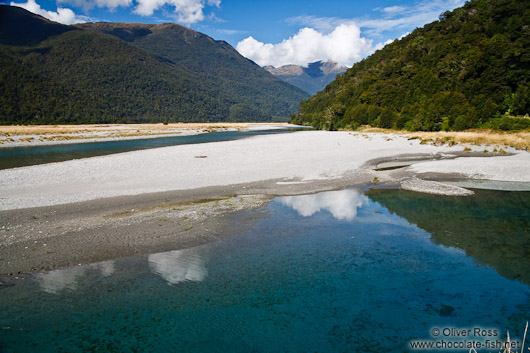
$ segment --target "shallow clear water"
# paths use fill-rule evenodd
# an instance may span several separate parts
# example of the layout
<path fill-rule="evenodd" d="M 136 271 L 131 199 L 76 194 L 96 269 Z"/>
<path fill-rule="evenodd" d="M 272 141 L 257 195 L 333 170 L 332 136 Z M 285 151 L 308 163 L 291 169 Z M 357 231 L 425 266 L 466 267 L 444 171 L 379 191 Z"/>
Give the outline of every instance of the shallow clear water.
<path fill-rule="evenodd" d="M 467 256 L 477 249 L 480 254 L 499 245 L 505 259 L 519 258 L 522 268 L 528 268 L 530 193 L 488 192 L 477 191 L 477 196 L 466 198 L 431 196 L 397 190 L 351 190 L 278 198 L 265 209 L 246 212 L 261 212 L 251 231 L 199 247 L 42 273 L 0 288 L 0 352 L 401 352 L 408 351 L 410 339 L 434 339 L 430 333 L 433 328 L 475 328 L 498 329 L 500 340 L 508 329 L 513 340 L 519 338 L 530 315 L 530 287 L 523 274 L 515 280 L 503 276 L 497 256 Z M 452 242 L 443 238 L 444 224 L 451 235 Z M 498 244 L 503 234 L 510 238 L 505 244 Z M 470 232 L 480 222 L 482 231 Z"/>
<path fill-rule="evenodd" d="M 85 143 L 26 147 L 0 148 L 0 170 L 4 169 L 69 160 L 139 150 L 178 145 L 203 143 L 234 140 L 258 135 L 284 133 L 294 131 L 297 129 L 277 129 L 275 130 L 239 131 L 225 131 L 189 136 L 179 136 L 156 138 Z"/>

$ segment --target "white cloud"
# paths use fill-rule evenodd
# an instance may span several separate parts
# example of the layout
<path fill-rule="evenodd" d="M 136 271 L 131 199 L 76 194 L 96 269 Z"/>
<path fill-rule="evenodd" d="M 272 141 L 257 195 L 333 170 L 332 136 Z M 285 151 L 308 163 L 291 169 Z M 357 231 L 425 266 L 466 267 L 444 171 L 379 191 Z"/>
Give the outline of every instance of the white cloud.
<path fill-rule="evenodd" d="M 231 35 L 244 34 L 248 32 L 238 30 L 226 29 L 215 29 L 216 32 L 222 34 L 227 35 Z"/>
<path fill-rule="evenodd" d="M 112 275 L 115 271 L 115 265 L 113 260 L 106 261 L 83 266 L 79 266 L 47 272 L 43 272 L 39 273 L 35 276 L 40 286 L 43 291 L 52 294 L 57 294 L 64 290 L 74 291 L 77 289 L 79 280 L 91 272 L 100 274 L 106 277 Z"/>
<path fill-rule="evenodd" d="M 279 198 L 279 202 L 284 205 L 292 208 L 298 212 L 298 214 L 304 217 L 309 217 L 322 210 L 327 210 L 338 220 L 345 220 L 352 221 L 357 215 L 357 210 L 368 203 L 368 198 L 356 190 L 342 190 L 338 191 L 324 192 L 315 194 L 296 196 L 287 196 Z"/>
<path fill-rule="evenodd" d="M 366 29 L 367 36 L 378 35 L 386 31 L 410 31 L 416 28 L 437 20 L 440 14 L 448 10 L 452 10 L 465 4 L 465 0 L 429 0 L 427 1 L 422 1 L 413 6 L 408 7 L 402 6 L 396 6 L 374 9 L 382 14 L 382 18 L 368 19 L 359 19 L 358 22 L 361 27 Z"/>
<path fill-rule="evenodd" d="M 219 7 L 221 2 L 220 0 L 149 0 L 138 0 L 138 4 L 134 11 L 136 13 L 143 16 L 149 16 L 153 15 L 154 11 L 166 5 L 173 7 L 177 16 L 178 21 L 185 24 L 190 24 L 204 20 L 204 15 L 203 10 L 205 6 L 215 6 Z"/>
<path fill-rule="evenodd" d="M 57 12 L 49 11 L 42 9 L 39 4 L 37 4 L 35 0 L 29 0 L 25 3 L 19 3 L 11 2 L 10 5 L 13 6 L 17 6 L 25 9 L 33 13 L 41 16 L 53 21 L 64 24 L 69 24 L 82 23 L 87 21 L 76 15 L 71 9 L 58 7 Z"/>
<path fill-rule="evenodd" d="M 437 20 L 440 14 L 448 10 L 452 10 L 465 4 L 465 0 L 423 0 L 412 6 L 393 6 L 381 8 L 375 8 L 374 11 L 377 15 L 372 17 L 356 18 L 322 17 L 311 16 L 307 15 L 288 18 L 286 21 L 294 25 L 307 26 L 317 29 L 324 32 L 327 32 L 341 24 L 348 24 L 356 23 L 362 30 L 364 35 L 368 38 L 374 39 L 386 32 L 398 32 L 395 37 L 397 38 L 411 31 L 416 28 Z"/>
<path fill-rule="evenodd" d="M 107 8 L 112 11 L 120 7 L 128 7 L 132 5 L 132 0 L 57 0 L 58 3 L 63 4 L 68 4 L 78 8 L 83 8 L 84 11 L 87 11 L 95 7 L 102 8 Z"/>
<path fill-rule="evenodd" d="M 383 48 L 384 47 L 389 44 L 393 42 L 394 41 L 390 39 L 388 40 L 383 43 L 379 43 L 375 45 L 373 49 L 375 50 L 373 51 L 376 51 Z"/>
<path fill-rule="evenodd" d="M 362 37 L 359 28 L 356 24 L 340 24 L 335 28 L 328 35 L 309 27 L 303 28 L 296 34 L 278 44 L 264 43 L 258 41 L 252 37 L 248 37 L 237 44 L 237 50 L 244 56 L 254 61 L 261 66 L 272 65 L 276 67 L 289 64 L 303 65 L 320 60 L 331 60 L 343 65 L 351 65 L 355 62 L 360 60 L 368 53 L 372 51 L 372 41 Z"/>
<path fill-rule="evenodd" d="M 390 6 L 392 7 L 388 7 L 377 9 L 375 10 L 378 10 L 386 14 L 390 14 L 394 15 L 400 13 L 406 12 L 407 10 L 408 9 L 404 6 Z"/>
<path fill-rule="evenodd" d="M 339 28 L 350 28 L 352 35 L 358 28 L 363 32 L 355 36 L 355 40 L 351 37 L 345 48 L 340 41 L 336 41 L 333 49 L 330 53 L 314 43 L 320 41 L 315 38 L 305 38 L 313 49 L 321 48 L 312 52 L 317 52 L 321 55 L 309 55 L 305 63 L 301 60 L 293 61 L 287 64 L 306 64 L 315 60 L 316 56 L 323 57 L 318 59 L 333 60 L 348 66 L 390 43 L 396 38 L 400 39 L 416 28 L 437 20 L 441 13 L 464 5 L 466 0 L 422 0 L 411 6 L 393 6 L 373 9 L 375 16 L 360 18 L 321 17 L 305 15 L 288 18 L 285 22 L 295 25 L 307 27 L 313 31 L 321 32 L 321 37 L 330 40 L 329 36 Z M 265 63 L 276 66 L 286 64 L 289 58 L 301 59 L 299 55 L 286 55 L 285 47 L 290 47 L 292 43 L 302 39 L 300 33 L 308 28 L 304 28 L 298 34 L 276 45 L 262 43 L 250 37 L 239 43 L 237 48 L 243 55 L 248 57 L 260 64 Z M 344 55 L 349 51 L 350 55 Z M 372 45 L 373 41 L 378 44 Z M 343 61 L 345 57 L 349 60 Z"/>
<path fill-rule="evenodd" d="M 315 29 L 321 32 L 328 33 L 335 29 L 335 28 L 341 24 L 350 24 L 355 23 L 353 19 L 347 19 L 335 17 L 318 17 L 307 15 L 303 15 L 299 16 L 291 17 L 286 19 L 286 22 L 292 25 L 298 25 L 310 27 Z"/>
<path fill-rule="evenodd" d="M 114 9 L 118 7 L 128 7 L 132 5 L 132 0 L 96 0 L 96 5 L 99 7 L 106 7 L 110 9 Z"/>
<path fill-rule="evenodd" d="M 153 272 L 159 275 L 167 281 L 171 285 L 177 284 L 186 281 L 202 282 L 207 276 L 209 272 L 205 266 L 205 259 L 201 254 L 199 248 L 188 248 L 190 249 L 185 249 L 162 253 L 152 254 L 148 256 L 148 262 L 149 266 Z"/>

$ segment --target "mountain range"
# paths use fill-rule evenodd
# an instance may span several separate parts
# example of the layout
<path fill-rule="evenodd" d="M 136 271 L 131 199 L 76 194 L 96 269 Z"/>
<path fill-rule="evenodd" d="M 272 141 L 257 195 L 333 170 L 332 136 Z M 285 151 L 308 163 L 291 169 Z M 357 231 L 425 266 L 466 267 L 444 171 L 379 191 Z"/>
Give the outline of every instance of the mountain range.
<path fill-rule="evenodd" d="M 396 40 L 355 65 L 311 98 L 301 103 L 299 113 L 291 122 L 310 125 L 324 129 L 354 129 L 363 125 L 412 130 L 460 130 L 479 127 L 509 129 L 518 129 L 530 127 L 530 120 L 523 116 L 530 114 L 530 0 L 471 0 L 462 7 L 441 14 L 438 20 L 415 30 L 400 40 Z"/>
<path fill-rule="evenodd" d="M 265 69 L 277 77 L 299 88 L 312 95 L 323 89 L 328 84 L 336 78 L 338 74 L 344 73 L 348 68 L 331 61 L 318 61 L 307 65 L 307 67 L 295 65 L 285 65 L 277 68 L 272 66 L 264 66 Z"/>
<path fill-rule="evenodd" d="M 52 22 L 18 7 L 0 5 L 0 123 L 29 123 L 33 124 L 80 123 L 222 121 L 284 121 L 297 110 L 299 101 L 310 97 L 307 93 L 277 78 L 253 62 L 243 57 L 226 42 L 215 40 L 203 34 L 176 24 L 159 24 L 89 23 L 67 26 Z"/>

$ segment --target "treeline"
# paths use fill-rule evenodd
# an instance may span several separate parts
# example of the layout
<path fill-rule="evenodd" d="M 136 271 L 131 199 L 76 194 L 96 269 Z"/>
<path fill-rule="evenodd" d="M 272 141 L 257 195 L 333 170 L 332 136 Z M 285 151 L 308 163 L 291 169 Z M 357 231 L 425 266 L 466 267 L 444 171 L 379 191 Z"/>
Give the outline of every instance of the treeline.
<path fill-rule="evenodd" d="M 354 129 L 362 125 L 412 130 L 434 131 L 443 130 L 461 130 L 476 127 L 483 127 L 507 129 L 522 129 L 530 126 L 530 120 L 520 117 L 530 113 L 530 1 L 504 0 L 472 0 L 462 7 L 440 15 L 440 19 L 414 31 L 403 39 L 395 41 L 354 66 L 310 99 L 301 103 L 298 115 L 291 120 L 295 123 L 311 125 L 323 129 Z"/>

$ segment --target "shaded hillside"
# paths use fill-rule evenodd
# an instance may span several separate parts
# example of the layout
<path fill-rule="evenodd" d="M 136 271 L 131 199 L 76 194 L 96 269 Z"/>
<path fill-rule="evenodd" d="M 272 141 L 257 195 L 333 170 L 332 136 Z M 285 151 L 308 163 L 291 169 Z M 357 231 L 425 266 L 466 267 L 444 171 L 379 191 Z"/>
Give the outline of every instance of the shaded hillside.
<path fill-rule="evenodd" d="M 415 130 L 460 130 L 473 127 L 490 127 L 513 128 L 529 126 L 530 119 L 499 119 L 502 114 L 524 115 L 530 113 L 530 1 L 502 0 L 472 0 L 462 7 L 441 15 L 439 20 L 418 29 L 401 40 L 397 40 L 355 65 L 325 89 L 300 105 L 300 112 L 293 122 L 309 124 L 319 128 L 332 129 L 348 127 L 354 128 L 363 124 L 382 127 Z"/>
<path fill-rule="evenodd" d="M 200 121 L 269 121 L 274 118 L 287 120 L 289 113 L 296 111 L 296 106 L 300 99 L 307 97 L 296 88 L 282 82 L 251 62 L 241 57 L 248 65 L 243 69 L 250 77 L 255 76 L 262 79 L 247 82 L 246 93 L 237 94 L 242 88 L 233 86 L 231 81 L 220 79 L 206 79 L 207 75 L 216 76 L 215 67 L 206 74 L 198 73 L 194 67 L 188 66 L 160 53 L 155 53 L 116 36 L 92 30 L 86 30 L 79 26 L 66 26 L 54 23 L 16 7 L 0 6 L 0 58 L 2 65 L 0 69 L 0 123 L 102 123 L 125 122 Z M 200 56 L 220 56 L 214 52 L 215 40 L 187 29 L 192 36 L 200 36 L 209 39 L 214 45 L 201 53 L 189 48 L 178 49 L 198 61 Z M 217 67 L 233 67 L 237 72 L 237 65 L 231 65 L 232 58 L 220 57 L 216 63 Z M 12 26 L 4 25 L 4 19 L 16 18 Z M 20 36 L 16 28 L 25 28 Z M 170 24 L 155 27 L 177 27 Z M 262 81 L 264 89 L 260 90 Z"/>
<path fill-rule="evenodd" d="M 75 28 L 66 26 L 53 22 L 45 20 L 40 16 L 30 13 L 23 9 L 16 7 L 11 7 L 0 4 L 0 43 L 10 45 L 31 45 L 36 44 L 52 36 L 58 35 L 71 30 L 75 30 Z"/>
<path fill-rule="evenodd" d="M 299 88 L 312 95 L 323 89 L 328 84 L 336 78 L 338 73 L 339 75 L 348 69 L 333 62 L 320 62 L 309 63 L 307 68 L 305 67 L 294 65 L 287 65 L 276 68 L 272 66 L 266 66 L 265 69 L 284 81 L 289 83 Z"/>
<path fill-rule="evenodd" d="M 266 116 L 284 118 L 298 109 L 299 101 L 308 97 L 305 93 L 271 75 L 254 63 L 243 57 L 232 47 L 224 41 L 216 41 L 205 35 L 176 24 L 151 25 L 147 24 L 97 23 L 78 24 L 79 28 L 110 34 L 126 41 L 136 47 L 146 51 L 154 56 L 191 72 L 218 95 L 225 95 L 236 100 L 237 105 L 231 106 L 229 120 L 245 120 L 245 116 L 250 113 L 264 112 Z"/>

